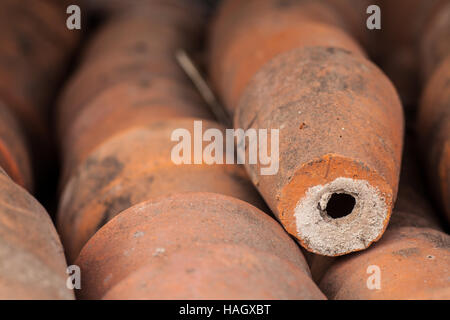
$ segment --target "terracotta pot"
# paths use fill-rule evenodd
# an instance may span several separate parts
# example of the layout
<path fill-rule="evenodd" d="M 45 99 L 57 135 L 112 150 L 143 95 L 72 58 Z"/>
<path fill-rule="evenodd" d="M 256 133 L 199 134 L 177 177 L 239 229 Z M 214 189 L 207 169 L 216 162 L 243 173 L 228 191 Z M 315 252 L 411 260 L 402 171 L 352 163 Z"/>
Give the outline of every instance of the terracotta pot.
<path fill-rule="evenodd" d="M 0 299 L 74 299 L 73 291 L 66 288 L 66 264 L 61 244 L 55 229 L 50 218 L 43 207 L 30 195 L 23 189 L 17 185 L 0 170 L 0 261 Z"/>
<path fill-rule="evenodd" d="M 154 122 L 172 118 L 191 117 L 207 119 L 213 118 L 196 91 L 186 83 L 162 77 L 147 77 L 149 78 L 133 81 L 125 81 L 104 90 L 87 104 L 66 130 L 67 134 L 62 140 L 62 149 L 64 157 L 64 170 L 62 184 L 64 185 L 77 166 L 99 145 L 111 137 L 123 131 L 134 127 L 145 126 Z"/>
<path fill-rule="evenodd" d="M 401 104 L 392 84 L 377 67 L 363 57 L 338 48 L 311 47 L 295 50 L 279 55 L 268 63 L 255 75 L 240 101 L 235 120 L 235 128 L 270 129 L 279 129 L 279 171 L 271 175 L 260 174 L 264 166 L 259 162 L 255 165 L 245 164 L 250 177 L 268 204 L 289 233 L 296 237 L 307 250 L 323 255 L 335 256 L 367 248 L 373 242 L 379 240 L 387 225 L 396 196 L 400 169 L 403 133 L 403 117 Z"/>
<path fill-rule="evenodd" d="M 47 94 L 49 88 L 44 84 L 38 84 L 36 75 L 36 66 L 27 60 L 27 56 L 30 52 L 29 46 L 35 45 L 29 30 L 14 29 L 6 23 L 9 22 L 2 19 L 0 34 L 2 45 L 0 52 L 0 96 L 8 108 L 19 116 L 20 120 L 25 123 L 28 131 L 39 134 L 41 138 L 45 131 L 43 117 L 40 111 L 42 111 L 41 106 L 37 105 L 33 100 L 35 97 L 37 101 L 43 102 L 42 93 Z M 25 26 L 21 25 L 23 29 L 25 29 L 26 23 Z"/>
<path fill-rule="evenodd" d="M 264 252 L 288 261 L 305 273 L 309 273 L 306 262 L 295 244 L 277 223 L 263 212 L 245 202 L 233 198 L 211 193 L 186 193 L 158 199 L 140 204 L 122 213 L 95 234 L 83 249 L 76 262 L 81 268 L 83 275 L 80 297 L 84 299 L 97 299 L 102 297 L 117 284 L 143 267 L 156 263 L 163 257 L 169 257 L 181 250 L 199 248 L 209 244 L 232 244 L 240 247 L 249 248 L 254 252 Z"/>
<path fill-rule="evenodd" d="M 403 249 L 406 256 L 409 252 L 413 255 L 418 254 L 419 251 L 415 249 L 413 244 L 408 244 L 408 239 L 413 238 L 415 243 L 424 243 L 420 236 L 415 238 L 417 234 L 427 236 L 430 229 L 437 230 L 429 236 L 436 234 L 441 237 L 441 226 L 429 203 L 427 202 L 418 166 L 417 157 L 418 153 L 415 147 L 416 138 L 413 133 L 409 132 L 406 137 L 404 154 L 402 164 L 402 171 L 397 201 L 385 235 L 380 242 L 374 245 L 377 249 L 370 248 L 348 260 L 346 257 L 330 259 L 330 256 L 325 258 L 317 255 L 307 255 L 308 262 L 315 282 L 320 284 L 324 275 L 328 275 L 324 281 L 329 288 L 337 288 L 342 281 L 339 274 L 335 279 L 333 276 L 337 270 L 344 266 L 348 267 L 350 272 L 359 273 L 367 261 L 381 256 L 380 251 L 386 250 L 384 257 L 386 261 L 385 268 L 381 270 L 382 276 L 386 270 L 391 277 L 395 272 L 402 272 L 402 267 L 396 267 L 396 255 L 388 256 L 389 248 L 394 246 L 405 247 L 409 245 L 411 249 Z M 408 274 L 409 279 L 402 275 L 399 279 L 394 279 L 389 283 L 385 282 L 386 286 L 380 292 L 372 294 L 363 290 L 357 290 L 353 292 L 345 292 L 339 293 L 339 297 L 345 299 L 355 298 L 357 299 L 374 298 L 387 299 L 406 299 L 410 297 L 404 292 L 399 291 L 406 289 L 402 286 L 410 286 L 411 292 L 411 299 L 415 297 L 412 292 L 418 291 L 423 293 L 426 285 L 420 285 L 419 281 L 423 280 L 425 284 L 429 281 L 419 268 L 414 274 Z M 416 257 L 403 261 L 405 268 L 411 271 L 422 257 Z M 355 283 L 356 279 L 347 287 L 353 286 L 361 288 L 359 284 Z M 445 258 L 445 250 L 440 255 L 438 259 Z M 438 276 L 441 271 L 438 267 L 434 272 Z M 329 297 L 337 297 L 334 291 Z M 406 239 L 402 238 L 404 234 L 409 235 Z M 445 278 L 444 274 L 439 275 Z M 354 261 L 349 263 L 346 261 Z"/>
<path fill-rule="evenodd" d="M 172 77 L 174 79 L 180 79 L 187 82 L 185 74 L 177 64 L 174 57 L 170 58 L 163 55 L 161 56 L 156 56 L 138 59 L 126 57 L 113 57 L 100 61 L 94 65 L 91 64 L 89 68 L 79 70 L 72 78 L 65 88 L 58 104 L 58 129 L 60 136 L 64 136 L 66 130 L 87 104 L 104 90 L 121 82 L 127 81 L 137 81 L 141 79 L 148 79 L 150 74 L 151 77 L 160 76 Z"/>
<path fill-rule="evenodd" d="M 422 98 L 418 113 L 418 124 L 417 129 L 423 152 L 423 156 L 427 167 L 430 180 L 429 186 L 432 188 L 433 194 L 440 204 L 443 211 L 446 215 L 448 221 L 450 221 L 450 107 L 450 56 L 448 56 L 435 71 L 426 85 Z"/>
<path fill-rule="evenodd" d="M 329 269 L 320 283 L 320 287 L 330 299 L 437 299 L 450 299 L 450 288 L 448 280 L 450 261 L 450 236 L 437 230 L 425 228 L 402 227 L 394 230 L 388 230 L 379 242 L 366 251 L 343 257 Z M 380 273 L 380 289 L 369 289 L 368 284 L 373 284 L 369 277 L 374 277 L 374 267 L 368 271 L 369 266 L 378 266 Z"/>
<path fill-rule="evenodd" d="M 344 23 L 340 16 L 335 13 L 330 5 L 319 1 L 300 1 L 296 2 L 268 0 L 262 1 L 245 1 L 224 1 L 213 26 L 210 39 L 210 48 L 211 52 L 209 64 L 213 81 L 219 92 L 230 114 L 233 114 L 243 91 L 255 73 L 267 62 L 278 54 L 295 48 L 309 46 L 322 46 L 339 47 L 363 55 L 363 51 L 353 39 L 339 27 L 343 27 Z"/>
<path fill-rule="evenodd" d="M 167 82 L 171 82 L 174 86 L 185 84 L 185 88 L 178 87 L 180 91 L 194 91 L 191 82 L 180 67 L 175 59 L 175 50 L 182 49 L 188 50 L 196 45 L 199 31 L 204 22 L 201 13 L 202 7 L 192 6 L 193 12 L 186 12 L 186 4 L 174 2 L 152 1 L 141 1 L 139 5 L 133 5 L 122 13 L 109 19 L 92 38 L 85 51 L 81 65 L 66 87 L 59 101 L 58 116 L 58 128 L 59 136 L 63 138 L 62 143 L 67 143 L 64 139 L 70 126 L 80 114 L 92 114 L 93 105 L 98 106 L 99 100 L 112 96 L 112 94 L 123 95 L 116 87 L 123 87 L 133 83 L 140 83 L 140 90 L 145 92 L 151 86 L 165 86 Z M 156 94 L 153 87 L 151 92 L 146 92 L 147 97 Z M 165 103 L 169 103 L 172 92 L 165 98 Z M 121 109 L 129 108 L 129 105 L 123 105 Z M 86 123 L 86 118 L 78 123 Z M 113 107 L 117 108 L 118 100 Z M 130 91 L 130 95 L 137 95 Z M 196 95 L 196 93 L 191 93 L 187 95 Z M 87 108 L 92 110 L 83 112 Z M 167 94 L 166 87 L 163 91 Z M 188 115 L 196 116 L 196 113 Z"/>
<path fill-rule="evenodd" d="M 146 10 L 139 7 L 135 10 L 127 10 L 122 14 L 107 21 L 89 42 L 83 54 L 83 66 L 94 61 L 111 55 L 124 54 L 138 56 L 149 55 L 153 52 L 164 52 L 171 56 L 176 49 L 183 48 L 187 50 L 197 47 L 204 21 L 200 13 L 190 10 L 188 14 L 186 10 L 182 10 L 171 7 L 158 6 L 150 10 Z"/>
<path fill-rule="evenodd" d="M 128 299 L 179 299 L 184 300 L 193 299 L 197 300 L 204 299 L 222 300 L 229 299 L 263 300 L 282 299 L 321 299 L 325 298 L 308 275 L 298 267 L 286 260 L 269 253 L 255 250 L 246 246 L 215 244 L 182 249 L 167 255 L 163 253 L 153 262 L 141 268 L 120 282 L 107 292 L 103 298 L 107 300 Z"/>
<path fill-rule="evenodd" d="M 194 150 L 194 119 L 187 118 L 155 122 L 148 126 L 127 131 L 105 142 L 87 157 L 66 185 L 60 203 L 58 218 L 58 227 L 70 261 L 74 260 L 87 240 L 108 221 L 122 211 L 134 205 L 152 198 L 178 192 L 207 191 L 225 194 L 244 200 L 264 208 L 260 198 L 249 181 L 242 166 L 233 164 L 208 164 L 204 161 L 200 164 L 194 164 L 194 151 L 191 155 L 191 164 L 177 165 L 172 160 L 172 149 L 179 143 L 170 141 L 173 132 L 178 129 L 184 129 L 191 133 L 191 149 Z M 204 120 L 202 123 L 203 131 L 216 128 L 223 132 L 223 127 L 214 122 Z M 203 147 L 207 146 L 210 142 L 204 142 Z"/>

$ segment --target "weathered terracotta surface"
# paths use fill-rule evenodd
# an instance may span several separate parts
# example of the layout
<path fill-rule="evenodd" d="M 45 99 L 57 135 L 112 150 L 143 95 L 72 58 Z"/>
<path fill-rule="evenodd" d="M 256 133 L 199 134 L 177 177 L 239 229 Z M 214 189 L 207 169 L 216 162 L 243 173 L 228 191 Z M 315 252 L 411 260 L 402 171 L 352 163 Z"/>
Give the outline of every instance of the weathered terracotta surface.
<path fill-rule="evenodd" d="M 30 192 L 33 188 L 33 182 L 32 173 L 29 154 L 25 136 L 22 129 L 14 116 L 1 101 L 0 103 L 0 165 L 16 183 L 29 190 Z"/>
<path fill-rule="evenodd" d="M 74 260 L 85 243 L 98 229 L 120 212 L 134 205 L 155 197 L 179 192 L 200 191 L 209 191 L 229 195 L 253 203 L 261 208 L 265 208 L 247 176 L 242 166 L 233 164 L 194 164 L 194 118 L 155 122 L 149 126 L 130 130 L 107 141 L 88 156 L 67 184 L 61 198 L 58 217 L 58 227 L 70 261 Z M 171 152 L 178 142 L 171 142 L 172 133 L 179 128 L 184 128 L 191 133 L 192 140 L 190 145 L 192 149 L 191 164 L 177 165 L 172 161 Z M 214 122 L 203 120 L 203 133 L 208 129 L 217 128 L 223 132 L 224 128 Z M 204 148 L 211 142 L 204 142 Z"/>
<path fill-rule="evenodd" d="M 356 42 L 344 31 L 346 19 L 338 14 L 336 8 L 323 1 L 282 1 L 278 0 L 248 1 L 232 0 L 223 2 L 213 25 L 210 37 L 210 55 L 209 64 L 211 77 L 230 114 L 233 114 L 243 91 L 253 76 L 264 64 L 277 55 L 291 49 L 308 46 L 315 46 L 338 47 L 363 55 L 365 54 Z M 341 5 L 341 1 L 337 1 Z"/>
<path fill-rule="evenodd" d="M 450 54 L 435 71 L 426 85 L 422 98 L 418 113 L 418 124 L 417 129 L 422 150 L 430 181 L 429 185 L 432 189 L 435 197 L 441 205 L 442 210 L 446 215 L 448 221 L 450 221 Z"/>
<path fill-rule="evenodd" d="M 310 240 L 299 237 L 298 222 L 293 214 L 300 201 L 312 187 L 324 185 L 342 177 L 352 179 L 354 183 L 368 184 L 378 191 L 373 192 L 385 208 L 381 214 L 384 218 L 377 221 L 384 226 L 371 239 L 367 239 L 365 232 L 357 228 L 351 232 L 360 249 L 364 249 L 381 236 L 388 222 L 397 190 L 400 168 L 403 133 L 403 116 L 400 102 L 393 86 L 377 67 L 359 55 L 337 48 L 314 47 L 293 50 L 274 58 L 257 73 L 241 99 L 235 118 L 235 128 L 280 129 L 279 172 L 275 175 L 260 175 L 261 165 L 246 165 L 251 179 L 288 232 L 297 237 L 305 248 L 311 250 Z M 350 252 L 341 248 L 330 248 L 320 254 L 338 255 Z M 348 221 L 334 221 L 343 227 L 354 218 L 349 215 Z M 345 188 L 336 192 L 346 192 Z M 331 243 L 337 239 L 327 239 Z"/>
<path fill-rule="evenodd" d="M 58 236 L 50 218 L 44 208 L 26 191 L 15 183 L 0 169 L 0 295 L 0 299 L 74 299 L 73 291 L 66 288 L 66 264 L 62 247 Z"/>
<path fill-rule="evenodd" d="M 177 49 L 182 47 L 188 50 L 197 47 L 203 24 L 205 21 L 202 12 L 203 7 L 191 5 L 187 15 L 186 8 L 170 6 L 165 6 L 162 1 L 159 5 L 154 4 L 148 8 L 140 6 L 135 9 L 129 7 L 118 15 L 111 18 L 103 25 L 89 42 L 82 56 L 84 66 L 87 64 L 102 58 L 117 55 L 138 56 L 147 56 L 156 52 L 166 52 L 169 56 Z"/>
<path fill-rule="evenodd" d="M 450 299 L 450 285 L 448 277 L 450 270 L 450 236 L 437 230 L 426 228 L 403 227 L 393 230 L 388 230 L 380 241 L 365 251 L 343 257 L 329 269 L 320 283 L 320 287 L 330 299 Z M 367 281 L 370 276 L 367 272 L 368 266 L 379 266 L 381 273 L 381 290 L 368 290 Z"/>
<path fill-rule="evenodd" d="M 194 119 L 210 119 L 211 115 L 204 102 L 176 60 L 175 55 L 177 49 L 189 50 L 197 46 L 201 28 L 204 23 L 205 11 L 203 6 L 173 1 L 149 1 L 132 4 L 122 11 L 115 12 L 91 39 L 81 60 L 81 64 L 60 97 L 57 124 L 64 162 L 61 183 L 63 190 L 59 211 L 59 227 L 70 261 L 74 260 L 87 240 L 112 217 L 133 205 L 160 195 L 185 191 L 213 191 L 238 197 L 264 207 L 263 203 L 249 182 L 242 167 L 217 165 L 177 166 L 171 159 L 171 149 L 177 143 L 171 143 L 172 130 L 187 127 L 192 132 Z M 206 127 L 225 129 L 212 122 L 204 122 Z"/>
<path fill-rule="evenodd" d="M 125 130 L 136 127 L 145 126 L 157 121 L 186 117 L 194 117 L 200 119 L 212 119 L 211 115 L 196 91 L 184 82 L 177 82 L 170 78 L 156 77 L 138 80 L 121 82 L 106 89 L 91 100 L 83 109 L 67 129 L 67 134 L 61 138 L 64 158 L 63 186 L 72 172 L 96 147 L 109 138 Z"/>
<path fill-rule="evenodd" d="M 169 78 L 172 86 L 176 81 L 180 84 L 185 84 L 185 89 L 177 90 L 173 93 L 181 95 L 186 91 L 192 90 L 190 81 L 178 64 L 175 58 L 175 54 L 178 49 L 190 50 L 198 45 L 199 31 L 204 22 L 201 6 L 195 10 L 187 12 L 185 5 L 178 5 L 156 1 L 145 3 L 137 7 L 131 6 L 116 16 L 111 17 L 93 36 L 84 51 L 79 67 L 66 86 L 58 102 L 57 123 L 59 136 L 65 137 L 73 122 L 88 108 L 97 103 L 100 95 L 110 94 L 115 87 L 132 83 L 141 83 L 144 90 L 156 82 L 158 78 L 162 79 L 158 85 L 162 86 Z"/>
<path fill-rule="evenodd" d="M 302 272 L 309 274 L 309 270 L 303 257 L 297 246 L 274 220 L 261 211 L 247 203 L 230 197 L 211 193 L 185 193 L 157 199 L 139 204 L 125 211 L 112 220 L 95 234 L 83 249 L 76 262 L 81 268 L 83 272 L 81 298 L 90 299 L 101 298 L 116 285 L 143 267 L 157 264 L 181 250 L 201 248 L 206 245 L 221 245 L 228 244 L 250 249 L 254 252 L 261 252 L 273 255 L 291 263 Z M 192 259 L 201 259 L 200 255 Z"/>
<path fill-rule="evenodd" d="M 390 223 L 385 234 L 381 240 L 365 251 L 338 258 L 326 260 L 318 256 L 309 257 L 308 261 L 314 278 L 328 296 L 334 299 L 450 299 L 450 284 L 448 280 L 450 255 L 450 237 L 442 232 L 439 222 L 431 207 L 424 196 L 425 192 L 420 179 L 417 158 L 418 153 L 414 143 L 416 140 L 413 134 L 409 133 L 406 140 L 398 198 Z M 367 268 L 372 265 L 380 267 L 381 290 L 368 290 L 366 283 L 371 274 L 367 274 Z"/>
<path fill-rule="evenodd" d="M 79 69 L 66 86 L 60 100 L 58 110 L 58 132 L 63 135 L 72 122 L 87 105 L 104 90 L 121 82 L 136 81 L 140 80 L 145 81 L 150 76 L 167 76 L 176 79 L 181 79 L 185 80 L 185 76 L 183 72 L 176 63 L 174 58 L 171 59 L 165 56 L 155 56 L 149 57 L 142 57 L 138 59 L 131 57 L 114 57 L 102 59 L 94 64 L 90 64 L 89 68 L 83 68 Z"/>
<path fill-rule="evenodd" d="M 191 248 L 184 248 L 169 254 L 162 253 L 155 261 L 141 268 L 120 282 L 105 294 L 103 298 L 107 300 L 128 299 L 179 299 L 183 300 L 200 299 L 232 299 L 261 299 L 265 300 L 280 299 L 309 299 L 324 299 L 324 296 L 305 272 L 290 262 L 277 256 L 266 252 L 255 250 L 249 247 L 230 244 L 215 244 L 211 245 L 202 245 Z"/>

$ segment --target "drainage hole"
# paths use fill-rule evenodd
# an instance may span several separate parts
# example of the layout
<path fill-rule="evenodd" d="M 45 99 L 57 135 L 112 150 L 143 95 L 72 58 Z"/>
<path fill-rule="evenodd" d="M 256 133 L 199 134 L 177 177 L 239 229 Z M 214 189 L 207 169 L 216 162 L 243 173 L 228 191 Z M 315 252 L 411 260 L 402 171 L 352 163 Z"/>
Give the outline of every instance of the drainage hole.
<path fill-rule="evenodd" d="M 343 193 L 333 193 L 328 202 L 326 207 L 326 211 L 327 215 L 334 219 L 341 218 L 346 216 L 350 214 L 353 210 L 356 202 L 355 198 L 351 195 Z"/>

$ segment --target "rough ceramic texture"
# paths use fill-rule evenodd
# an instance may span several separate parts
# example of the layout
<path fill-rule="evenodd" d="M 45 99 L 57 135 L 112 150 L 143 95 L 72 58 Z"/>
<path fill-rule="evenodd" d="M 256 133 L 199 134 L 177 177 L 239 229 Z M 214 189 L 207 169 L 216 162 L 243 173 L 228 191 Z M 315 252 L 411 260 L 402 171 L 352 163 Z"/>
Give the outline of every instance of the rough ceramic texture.
<path fill-rule="evenodd" d="M 212 119 L 211 114 L 195 90 L 183 82 L 178 82 L 169 78 L 159 77 L 150 77 L 140 80 L 123 82 L 112 86 L 91 100 L 83 109 L 67 130 L 67 134 L 62 139 L 62 148 L 64 156 L 64 166 L 62 182 L 63 186 L 76 167 L 97 147 L 109 138 L 123 131 L 134 127 L 145 126 L 157 121 L 186 117 L 194 117 L 200 119 Z"/>
<path fill-rule="evenodd" d="M 64 136 L 67 129 L 73 121 L 83 109 L 87 105 L 104 90 L 112 86 L 125 81 L 136 80 L 140 80 L 144 81 L 150 77 L 163 76 L 185 80 L 186 78 L 182 71 L 176 63 L 175 58 L 169 58 L 164 55 L 160 56 L 154 55 L 150 57 L 142 57 L 138 59 L 125 56 L 106 58 L 90 65 L 89 68 L 80 68 L 72 77 L 65 88 L 58 104 L 58 131 L 60 135 Z"/>
<path fill-rule="evenodd" d="M 101 298 L 118 283 L 146 265 L 157 263 L 161 257 L 169 257 L 180 250 L 188 248 L 200 248 L 206 244 L 231 244 L 249 248 L 253 251 L 260 251 L 271 254 L 288 261 L 308 275 L 309 270 L 303 257 L 297 246 L 276 222 L 266 214 L 247 203 L 230 197 L 211 193 L 185 193 L 141 203 L 123 212 L 98 231 L 82 250 L 76 262 L 81 268 L 83 273 L 81 298 L 94 299 Z"/>
<path fill-rule="evenodd" d="M 281 53 L 295 48 L 309 46 L 327 46 L 343 48 L 364 55 L 363 51 L 355 41 L 343 29 L 345 25 L 343 17 L 336 13 L 336 9 L 323 1 L 284 1 L 276 0 L 248 1 L 232 0 L 223 2 L 214 21 L 210 37 L 210 57 L 209 62 L 211 77 L 226 106 L 229 113 L 233 114 L 237 106 L 240 96 L 254 74 L 270 59 Z"/>
<path fill-rule="evenodd" d="M 400 101 L 391 83 L 377 67 L 364 58 L 340 48 L 326 47 L 310 47 L 293 50 L 277 56 L 264 66 L 254 77 L 244 93 L 235 116 L 235 127 L 245 129 L 279 129 L 279 172 L 274 175 L 260 175 L 261 164 L 246 166 L 252 181 L 289 233 L 295 236 L 307 250 L 325 255 L 339 255 L 367 248 L 373 242 L 379 239 L 387 225 L 396 195 L 400 169 L 403 133 L 403 116 Z M 332 193 L 351 195 L 356 202 L 350 214 L 333 220 L 324 208 Z M 318 222 L 313 224 L 303 225 L 305 221 Z"/>
<path fill-rule="evenodd" d="M 450 55 L 441 64 L 434 73 L 426 85 L 422 98 L 418 114 L 418 124 L 417 129 L 420 143 L 422 147 L 424 160 L 427 167 L 430 180 L 430 185 L 433 191 L 435 197 L 441 205 L 441 207 L 446 215 L 448 221 L 450 221 Z"/>
<path fill-rule="evenodd" d="M 197 300 L 206 299 L 223 300 L 227 299 L 264 300 L 283 299 L 300 300 L 324 299 L 324 296 L 305 272 L 291 263 L 274 255 L 247 247 L 228 244 L 215 244 L 182 249 L 168 255 L 162 253 L 157 260 L 141 268 L 120 282 L 107 292 L 103 298 L 107 300 L 128 299 L 166 299 Z"/>
<path fill-rule="evenodd" d="M 437 230 L 441 230 L 440 220 L 434 213 L 432 208 L 425 197 L 426 191 L 423 185 L 418 164 L 418 150 L 416 147 L 417 138 L 412 130 L 408 130 L 406 137 L 404 150 L 398 196 L 389 225 L 386 232 L 395 234 L 397 229 L 404 228 L 429 228 Z M 325 257 L 308 253 L 306 257 L 311 270 L 312 276 L 316 283 L 319 283 L 323 276 L 335 261 L 340 261 L 339 258 Z M 366 251 L 370 254 L 370 248 Z M 331 278 L 327 281 L 331 283 Z M 361 257 L 365 256 L 362 253 Z"/>
<path fill-rule="evenodd" d="M 171 142 L 171 136 L 174 130 L 182 127 L 191 133 L 192 140 L 190 145 L 193 151 L 194 137 L 193 128 L 195 119 L 175 119 L 161 122 L 156 122 L 146 127 L 130 130 L 107 141 L 93 152 L 79 167 L 66 186 L 62 195 L 58 215 L 58 227 L 70 261 L 74 260 L 85 243 L 96 231 L 117 214 L 131 206 L 155 197 L 178 192 L 199 191 L 211 191 L 236 197 L 264 208 L 260 198 L 251 184 L 242 166 L 232 164 L 228 165 L 221 164 L 210 165 L 205 162 L 197 164 L 176 165 L 171 159 L 171 151 L 179 142 Z M 224 128 L 214 122 L 203 120 L 203 133 L 208 129 L 218 128 L 222 133 Z M 194 152 L 192 152 L 191 163 L 193 163 Z M 210 142 L 204 142 L 203 147 L 207 146 Z"/>
<path fill-rule="evenodd" d="M 0 299 L 74 299 L 73 291 L 66 288 L 66 264 L 62 247 L 58 236 L 50 218 L 44 208 L 26 191 L 16 184 L 0 170 L 0 295 Z"/>
<path fill-rule="evenodd" d="M 380 241 L 367 250 L 340 258 L 327 272 L 320 283 L 320 289 L 331 299 L 405 299 L 450 299 L 450 283 L 449 279 L 450 269 L 450 236 L 437 230 L 426 228 L 402 227 L 388 230 Z M 367 273 L 368 266 L 376 266 L 380 268 L 380 289 L 370 290 L 367 285 L 368 278 L 372 275 Z"/>
<path fill-rule="evenodd" d="M 257 202 L 261 201 L 251 188 L 242 168 L 227 166 L 176 166 L 171 160 L 171 131 L 184 126 L 192 127 L 194 119 L 211 118 L 210 114 L 191 82 L 175 59 L 175 50 L 196 47 L 200 28 L 204 22 L 202 5 L 192 11 L 186 11 L 186 4 L 160 1 L 148 1 L 112 15 L 92 39 L 88 45 L 79 68 L 66 87 L 59 101 L 58 128 L 64 161 L 61 185 L 64 189 L 59 210 L 59 225 L 71 262 L 75 259 L 85 242 L 107 221 L 122 210 L 158 195 L 179 191 L 206 191 L 210 189 Z M 171 125 L 160 121 L 192 117 L 184 122 L 175 122 Z M 206 126 L 216 126 L 208 122 Z"/>
<path fill-rule="evenodd" d="M 169 54 L 176 49 L 183 47 L 186 49 L 191 49 L 197 46 L 203 25 L 205 20 L 201 12 L 196 12 L 202 8 L 194 8 L 192 5 L 188 15 L 185 8 L 179 8 L 168 6 L 154 6 L 146 10 L 139 6 L 136 10 L 129 9 L 110 19 L 102 26 L 89 42 L 86 49 L 82 55 L 83 65 L 104 57 L 114 55 L 132 55 L 136 57 L 150 54 L 156 51 L 161 51 Z M 155 39 L 162 39 L 165 41 L 155 41 Z"/>
<path fill-rule="evenodd" d="M 74 120 L 87 108 L 105 91 L 109 91 L 118 86 L 132 82 L 141 83 L 148 86 L 155 82 L 155 78 L 168 78 L 172 81 L 191 85 L 184 72 L 179 66 L 175 58 L 176 50 L 181 49 L 190 50 L 198 45 L 199 31 L 203 25 L 204 20 L 200 12 L 189 12 L 178 7 L 156 2 L 141 7 L 126 9 L 121 15 L 113 17 L 99 29 L 89 42 L 81 60 L 81 64 L 66 86 L 59 100 L 57 117 L 59 135 L 64 137 Z"/>

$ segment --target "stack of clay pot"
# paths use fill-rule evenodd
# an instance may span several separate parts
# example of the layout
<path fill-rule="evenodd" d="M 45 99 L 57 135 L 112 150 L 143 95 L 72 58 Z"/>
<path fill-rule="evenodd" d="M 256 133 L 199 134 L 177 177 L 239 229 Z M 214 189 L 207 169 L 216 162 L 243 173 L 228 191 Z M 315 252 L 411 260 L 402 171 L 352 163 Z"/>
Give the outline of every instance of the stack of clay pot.
<path fill-rule="evenodd" d="M 363 1 L 329 0 L 317 1 L 241 0 L 225 0 L 220 7 L 211 32 L 210 72 L 212 81 L 230 114 L 234 115 L 234 128 L 279 129 L 279 171 L 273 175 L 260 175 L 262 164 L 246 164 L 247 172 L 265 200 L 287 231 L 298 239 L 301 245 L 309 251 L 323 255 L 336 256 L 364 249 L 380 239 L 388 223 L 396 196 L 400 169 L 403 133 L 403 118 L 402 107 L 394 87 L 384 74 L 369 60 L 357 40 L 364 44 L 366 26 L 363 13 L 369 4 Z"/>
<path fill-rule="evenodd" d="M 238 298 L 323 299 L 323 295 L 312 281 L 309 270 L 299 249 L 275 220 L 254 206 L 266 208 L 240 165 L 211 164 L 207 158 L 201 164 L 177 164 L 172 159 L 173 148 L 178 143 L 171 140 L 178 129 L 190 134 L 193 154 L 188 157 L 194 163 L 194 122 L 201 121 L 202 130 L 214 129 L 224 133 L 225 128 L 211 120 L 212 116 L 192 84 L 174 58 L 178 48 L 192 53 L 204 20 L 204 9 L 200 2 L 166 1 L 148 1 L 112 16 L 92 38 L 74 75 L 65 88 L 60 100 L 58 112 L 58 125 L 64 159 L 62 181 L 62 192 L 57 223 L 69 260 L 80 266 L 82 274 L 82 289 L 78 294 L 83 299 L 234 299 Z"/>
<path fill-rule="evenodd" d="M 221 0 L 211 16 L 211 0 L 84 0 L 0 0 L 0 299 L 129 299 L 450 299 L 450 238 L 443 223 L 450 221 L 450 0 Z M 234 149 L 244 146 L 246 161 L 264 152 L 244 144 L 251 140 L 228 139 L 229 130 L 214 119 L 219 104 L 238 130 L 267 130 L 269 145 L 260 144 L 278 170 L 265 175 L 267 162 L 236 164 L 242 155 Z M 53 126 L 62 159 L 56 225 L 31 193 L 51 187 L 48 169 L 58 170 L 51 160 Z M 88 36 L 60 93 L 56 94 L 83 32 L 66 28 L 67 6 L 73 4 L 82 6 L 82 25 Z M 367 6 L 374 4 L 381 6 L 383 31 L 366 28 Z M 407 116 L 417 120 L 408 133 L 404 150 L 404 114 L 396 88 L 371 59 L 378 61 L 401 93 Z M 422 158 L 430 187 L 423 188 L 416 158 Z M 198 67 L 198 75 L 179 61 L 180 55 Z M 420 82 L 424 88 L 420 102 L 418 98 Z M 54 117 L 54 126 L 49 125 L 49 116 Z M 81 290 L 71 289 L 81 281 Z"/>

